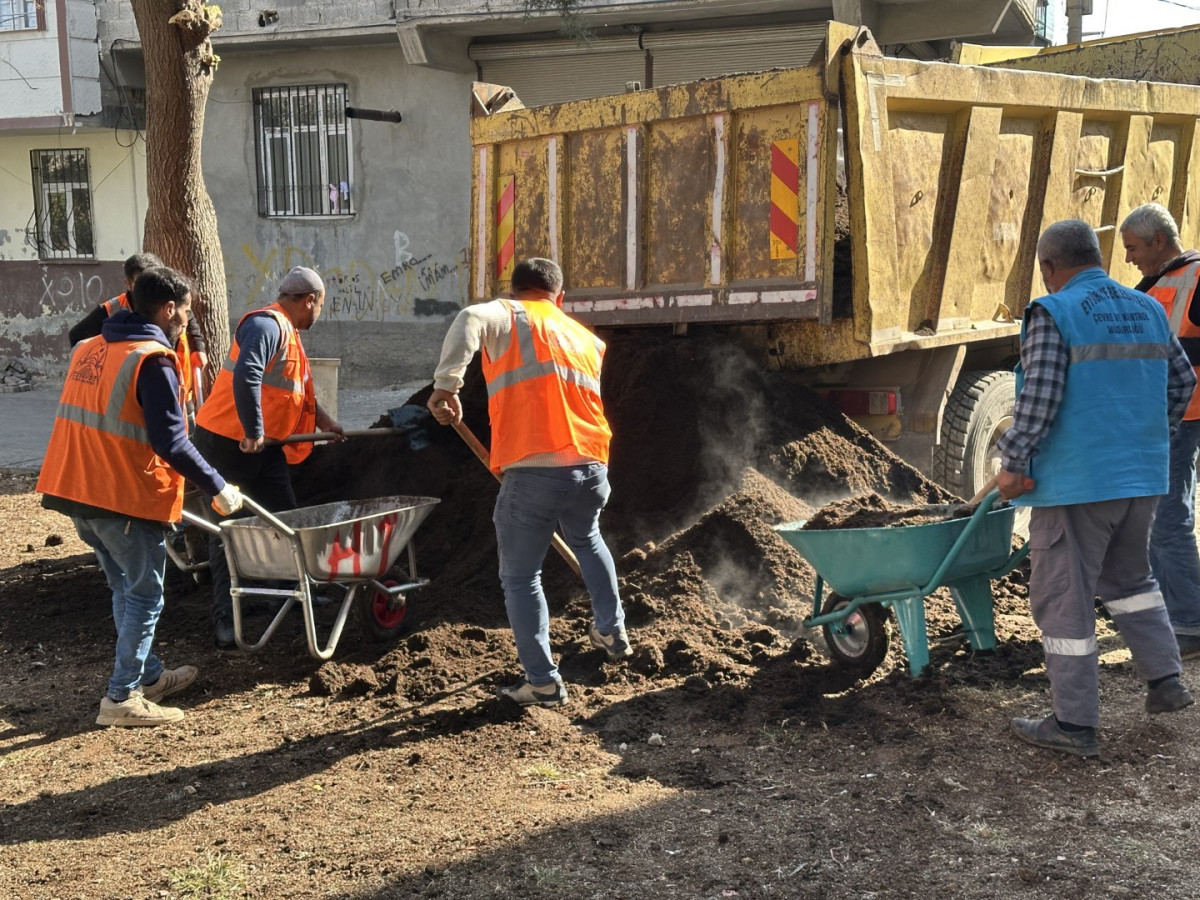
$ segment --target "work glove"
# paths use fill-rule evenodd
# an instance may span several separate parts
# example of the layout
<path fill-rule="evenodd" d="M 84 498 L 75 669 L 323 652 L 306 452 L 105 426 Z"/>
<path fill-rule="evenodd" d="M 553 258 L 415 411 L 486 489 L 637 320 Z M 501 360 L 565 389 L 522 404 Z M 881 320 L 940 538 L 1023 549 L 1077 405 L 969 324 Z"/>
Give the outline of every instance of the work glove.
<path fill-rule="evenodd" d="M 225 487 L 213 498 L 211 506 L 218 514 L 224 517 L 232 515 L 241 509 L 243 505 L 244 497 L 239 488 L 230 483 L 226 483 Z"/>

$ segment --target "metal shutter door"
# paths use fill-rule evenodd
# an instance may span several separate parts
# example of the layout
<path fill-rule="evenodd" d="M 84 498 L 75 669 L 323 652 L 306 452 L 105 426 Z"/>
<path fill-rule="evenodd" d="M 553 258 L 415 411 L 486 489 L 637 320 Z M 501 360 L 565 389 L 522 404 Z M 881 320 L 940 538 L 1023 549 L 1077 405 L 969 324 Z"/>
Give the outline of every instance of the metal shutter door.
<path fill-rule="evenodd" d="M 636 34 L 613 39 L 598 40 L 582 45 L 570 40 L 552 41 L 471 44 L 470 57 L 481 65 L 483 81 L 511 87 L 527 107 L 537 106 L 624 92 L 627 81 L 646 82 L 645 53 L 639 46 Z"/>
<path fill-rule="evenodd" d="M 652 56 L 652 78 L 654 87 L 728 74 L 775 68 L 789 68 L 807 66 L 825 37 L 826 22 L 799 25 L 788 25 L 748 29 L 732 29 L 643 35 L 643 45 Z"/>

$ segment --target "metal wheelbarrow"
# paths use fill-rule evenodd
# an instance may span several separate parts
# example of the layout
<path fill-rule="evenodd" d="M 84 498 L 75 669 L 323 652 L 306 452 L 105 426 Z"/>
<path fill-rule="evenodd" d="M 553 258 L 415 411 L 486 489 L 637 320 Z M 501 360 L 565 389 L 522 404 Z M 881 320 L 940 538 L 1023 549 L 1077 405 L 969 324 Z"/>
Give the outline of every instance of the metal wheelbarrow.
<path fill-rule="evenodd" d="M 256 516 L 224 520 L 216 524 L 185 510 L 184 520 L 220 537 L 230 570 L 234 634 L 239 649 L 257 651 L 271 638 L 293 605 L 300 605 L 310 655 L 322 660 L 331 659 L 354 601 L 361 596 L 359 607 L 367 635 L 380 639 L 398 636 L 407 622 L 407 593 L 428 583 L 428 579 L 418 577 L 412 535 L 440 500 L 428 497 L 393 496 L 373 499 L 336 502 L 273 514 L 247 496 L 244 505 Z M 257 641 L 251 644 L 243 635 L 242 600 L 248 596 L 282 599 L 283 604 Z M 316 633 L 314 587 L 325 584 L 340 585 L 346 591 L 324 647 L 320 644 Z M 296 582 L 294 589 L 242 585 L 242 579 Z M 406 550 L 408 568 L 399 578 L 389 577 L 389 571 Z"/>
<path fill-rule="evenodd" d="M 886 622 L 887 609 L 895 611 L 911 675 L 917 676 L 929 662 L 929 649 L 923 599 L 943 585 L 949 588 L 973 650 L 992 650 L 996 645 L 991 580 L 1007 575 L 1029 555 L 1028 542 L 1012 551 L 1014 506 L 992 509 L 1000 494 L 992 489 L 970 517 L 918 525 L 805 531 L 803 521 L 778 525 L 774 528 L 817 571 L 813 614 L 802 622 L 808 628 L 822 627 L 832 661 L 865 677 L 875 670 L 887 654 L 889 638 Z"/>

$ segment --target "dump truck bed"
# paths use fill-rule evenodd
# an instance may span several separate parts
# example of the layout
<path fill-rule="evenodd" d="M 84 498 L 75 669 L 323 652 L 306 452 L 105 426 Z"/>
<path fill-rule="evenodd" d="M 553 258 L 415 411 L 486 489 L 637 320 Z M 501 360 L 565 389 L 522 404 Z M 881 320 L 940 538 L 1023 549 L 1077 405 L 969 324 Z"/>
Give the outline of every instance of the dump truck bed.
<path fill-rule="evenodd" d="M 1197 238 L 1197 117 L 1180 111 L 1200 109 L 1200 87 L 1077 77 L 885 58 L 865 31 L 830 22 L 825 52 L 807 67 L 739 75 L 533 109 L 514 109 L 474 119 L 472 297 L 480 301 L 506 293 L 513 262 L 528 256 L 551 256 L 565 269 L 568 311 L 587 323 L 606 326 L 703 323 L 762 324 L 770 355 L 781 365 L 806 366 L 1012 336 L 1026 302 L 1042 292 L 1034 260 L 1037 236 L 1053 220 L 1078 217 L 1100 229 L 1105 261 L 1114 277 L 1132 284 L 1138 273 L 1126 264 L 1113 228 L 1130 209 L 1152 199 L 1166 204 L 1182 223 L 1185 245 Z"/>

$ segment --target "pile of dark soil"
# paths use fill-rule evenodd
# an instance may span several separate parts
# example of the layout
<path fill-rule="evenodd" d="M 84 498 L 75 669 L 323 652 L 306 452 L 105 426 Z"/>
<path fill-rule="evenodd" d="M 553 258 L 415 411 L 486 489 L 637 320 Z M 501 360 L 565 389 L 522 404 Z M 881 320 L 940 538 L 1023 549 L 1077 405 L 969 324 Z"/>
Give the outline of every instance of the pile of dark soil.
<path fill-rule="evenodd" d="M 868 494 L 880 503 L 929 504 L 955 499 L 787 374 L 764 372 L 726 339 L 684 338 L 646 332 L 611 338 L 604 371 L 605 408 L 615 432 L 609 470 L 614 493 L 601 524 L 619 563 L 622 595 L 637 649 L 631 665 L 596 676 L 596 652 L 581 639 L 591 618 L 588 595 L 566 566 L 551 553 L 542 576 L 552 611 L 552 640 L 567 678 L 635 682 L 647 679 L 693 677 L 708 683 L 745 681 L 763 662 L 782 655 L 807 656 L 807 645 L 797 644 L 801 620 L 812 611 L 813 571 L 772 529 L 773 524 L 804 519 L 832 498 Z M 417 701 L 490 670 L 511 672 L 513 652 L 499 584 L 491 513 L 498 485 L 453 431 L 431 421 L 418 435 L 369 438 L 317 448 L 296 481 L 302 504 L 391 495 L 429 495 L 443 499 L 415 536 L 421 573 L 432 580 L 415 598 L 421 611 L 422 628 L 374 665 L 373 674 L 326 665 L 313 684 L 321 693 L 397 692 Z M 465 422 L 486 445 L 489 438 L 484 385 L 476 363 L 461 392 Z M 428 387 L 408 402 L 423 406 Z"/>
<path fill-rule="evenodd" d="M 968 517 L 974 513 L 976 506 L 961 504 L 929 504 L 917 506 L 900 506 L 889 502 L 877 494 L 870 494 L 848 498 L 828 504 L 811 517 L 804 525 L 804 530 L 830 530 L 864 528 L 897 527 L 926 524 Z"/>

